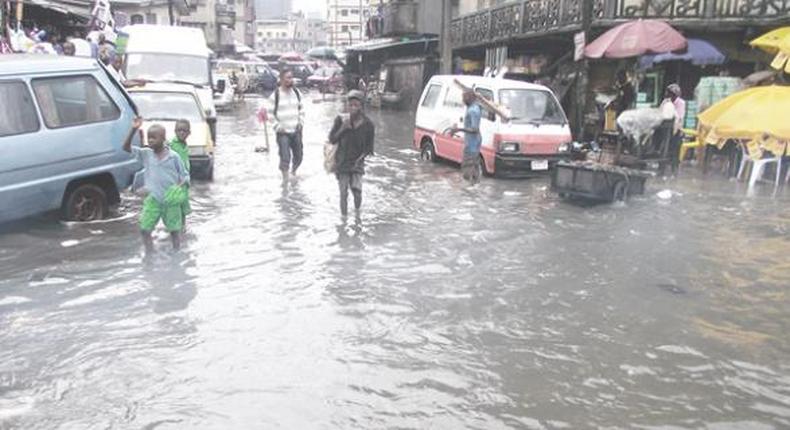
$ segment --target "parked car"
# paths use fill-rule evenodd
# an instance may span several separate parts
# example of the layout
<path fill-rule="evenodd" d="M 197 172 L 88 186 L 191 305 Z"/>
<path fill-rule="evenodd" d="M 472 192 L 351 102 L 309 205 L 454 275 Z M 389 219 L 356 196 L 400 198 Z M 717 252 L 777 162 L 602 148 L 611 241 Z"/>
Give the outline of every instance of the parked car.
<path fill-rule="evenodd" d="M 244 62 L 245 71 L 250 76 L 250 82 L 247 91 L 261 94 L 273 91 L 278 86 L 279 73 L 271 68 L 264 62 Z"/>
<path fill-rule="evenodd" d="M 175 127 L 177 119 L 187 119 L 190 123 L 191 133 L 187 141 L 192 179 L 203 179 L 212 180 L 214 167 L 214 146 L 207 120 L 206 111 L 202 105 L 193 87 L 187 85 L 171 84 L 149 84 L 141 87 L 130 88 L 129 93 L 144 120 L 142 129 L 145 134 L 151 125 L 158 124 L 165 128 L 167 141 L 175 137 Z"/>
<path fill-rule="evenodd" d="M 212 138 L 216 143 L 216 110 L 213 104 L 213 94 L 210 77 L 211 73 L 210 60 L 212 52 L 208 47 L 203 30 L 189 27 L 140 24 L 136 24 L 122 28 L 129 36 L 125 52 L 124 70 L 126 78 L 130 81 L 140 80 L 154 82 L 189 83 L 195 87 L 202 104 L 208 111 L 209 122 L 211 126 Z"/>
<path fill-rule="evenodd" d="M 285 63 L 281 63 L 279 68 L 279 72 L 282 73 L 287 70 L 293 72 L 294 82 L 295 85 L 300 86 L 306 83 L 309 77 L 313 75 L 313 68 L 309 63 L 305 62 L 289 62 Z"/>
<path fill-rule="evenodd" d="M 500 176 L 521 176 L 548 171 L 553 164 L 569 156 L 569 148 L 572 137 L 567 118 L 555 95 L 546 87 L 519 81 L 469 76 L 444 76 L 433 76 L 425 88 L 417 109 L 413 145 L 420 153 L 422 159 L 434 161 L 441 158 L 461 164 L 463 157 L 463 133 L 452 136 L 446 132 L 452 126 L 462 126 L 466 107 L 462 100 L 462 89 L 454 83 L 456 79 L 482 96 L 510 112 L 511 120 L 507 121 L 485 110 L 480 125 L 482 140 L 480 164 L 483 173 Z"/>
<path fill-rule="evenodd" d="M 311 88 L 316 88 L 323 92 L 335 92 L 342 91 L 343 83 L 342 68 L 322 67 L 314 71 L 313 75 L 307 78 L 307 85 Z"/>
<path fill-rule="evenodd" d="M 213 97 L 215 106 L 218 111 L 225 111 L 231 109 L 234 103 L 235 88 L 227 74 L 213 73 L 213 79 L 214 95 Z"/>
<path fill-rule="evenodd" d="M 119 192 L 130 185 L 134 174 L 142 166 L 121 148 L 137 110 L 125 90 L 94 59 L 71 57 L 21 55 L 0 55 L 0 146 L 4 154 L 0 158 L 0 223 L 59 209 L 64 219 L 75 221 L 97 220 L 108 216 L 108 207 L 121 201 Z"/>

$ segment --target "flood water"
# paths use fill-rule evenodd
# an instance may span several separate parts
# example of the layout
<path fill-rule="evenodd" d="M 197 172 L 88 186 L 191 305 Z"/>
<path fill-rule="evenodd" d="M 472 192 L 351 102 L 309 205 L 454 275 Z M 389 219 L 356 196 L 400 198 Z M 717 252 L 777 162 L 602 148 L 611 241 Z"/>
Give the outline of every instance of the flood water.
<path fill-rule="evenodd" d="M 338 214 L 336 181 L 322 171 L 322 145 L 337 106 L 332 103 L 308 103 L 305 163 L 297 180 L 282 188 L 275 155 L 252 151 L 264 138 L 254 116 L 255 100 L 220 118 L 215 182 L 195 184 L 185 250 L 171 255 L 166 234 L 158 232 L 156 257 L 144 262 L 136 220 L 140 199 L 127 195 L 117 220 L 90 224 L 63 224 L 44 218 L 7 227 L 0 236 L 0 429 L 586 429 L 790 429 L 790 224 L 788 195 L 746 197 L 742 184 L 687 173 L 674 181 L 651 180 L 648 192 L 625 205 L 585 207 L 564 203 L 548 191 L 548 180 L 484 180 L 476 188 L 465 185 L 456 166 L 421 163 L 410 146 L 413 119 L 410 113 L 370 112 L 377 127 L 377 156 L 369 162 L 362 217 L 343 222 Z M 655 195 L 666 188 L 675 192 L 668 200 Z"/>

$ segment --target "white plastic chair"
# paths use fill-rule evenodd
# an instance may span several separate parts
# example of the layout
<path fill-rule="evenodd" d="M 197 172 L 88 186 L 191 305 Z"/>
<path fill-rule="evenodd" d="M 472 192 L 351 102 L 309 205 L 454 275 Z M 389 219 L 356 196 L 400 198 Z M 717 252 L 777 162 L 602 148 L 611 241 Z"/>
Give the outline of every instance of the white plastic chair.
<path fill-rule="evenodd" d="M 749 155 L 746 144 L 742 141 L 740 145 L 742 152 L 742 158 L 737 177 L 740 179 L 749 163 L 753 164 L 751 174 L 749 178 L 748 187 L 750 190 L 754 187 L 756 183 L 763 175 L 765 171 L 765 167 L 769 164 L 773 163 L 777 163 L 775 178 L 775 189 L 778 188 L 781 177 L 782 160 L 784 153 L 774 157 L 757 160 L 753 160 Z"/>

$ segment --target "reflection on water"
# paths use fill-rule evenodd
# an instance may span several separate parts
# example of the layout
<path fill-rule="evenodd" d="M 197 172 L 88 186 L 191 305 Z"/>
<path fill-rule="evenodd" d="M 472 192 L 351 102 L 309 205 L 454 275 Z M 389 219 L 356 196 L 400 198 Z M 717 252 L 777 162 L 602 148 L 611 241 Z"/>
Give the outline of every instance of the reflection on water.
<path fill-rule="evenodd" d="M 0 240 L 0 429 L 107 428 L 514 428 L 771 429 L 790 428 L 789 300 L 785 291 L 790 273 L 786 196 L 746 198 L 739 184 L 689 175 L 676 182 L 653 181 L 650 193 L 623 206 L 579 207 L 565 204 L 549 193 L 546 179 L 524 181 L 488 180 L 468 188 L 454 166 L 419 163 L 410 148 L 411 122 L 409 114 L 370 113 L 377 125 L 377 157 L 370 162 L 362 216 L 343 220 L 338 213 L 336 180 L 322 171 L 322 147 L 336 107 L 331 103 L 309 103 L 305 162 L 299 177 L 282 186 L 275 153 L 254 153 L 263 140 L 254 116 L 256 100 L 221 118 L 215 182 L 195 184 L 185 250 L 171 255 L 165 233 L 158 235 L 158 255 L 144 261 L 134 213 L 140 201 L 129 198 L 116 221 L 92 224 L 61 224 L 42 219 L 9 227 Z M 668 199 L 655 196 L 665 187 L 675 191 Z"/>

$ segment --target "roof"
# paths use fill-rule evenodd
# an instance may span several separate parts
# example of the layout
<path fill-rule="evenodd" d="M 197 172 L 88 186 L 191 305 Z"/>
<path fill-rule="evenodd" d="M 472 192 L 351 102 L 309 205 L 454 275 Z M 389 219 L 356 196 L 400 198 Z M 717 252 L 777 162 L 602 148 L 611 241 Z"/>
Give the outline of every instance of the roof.
<path fill-rule="evenodd" d="M 201 29 L 181 26 L 174 26 L 139 24 L 125 26 L 122 31 L 128 34 L 129 38 L 126 49 L 126 53 L 160 53 L 179 54 L 187 56 L 193 56 L 208 57 L 211 52 L 207 46 L 204 33 Z"/>
<path fill-rule="evenodd" d="M 164 92 L 185 93 L 196 94 L 195 87 L 191 85 L 170 83 L 148 83 L 143 86 L 138 86 L 127 88 L 128 93 L 141 92 Z"/>
<path fill-rule="evenodd" d="M 430 82 L 442 81 L 443 82 L 451 81 L 455 79 L 467 86 L 474 87 L 484 85 L 499 88 L 530 89 L 537 90 L 551 91 L 550 89 L 544 86 L 516 80 L 467 75 L 436 75 L 431 78 Z"/>
<path fill-rule="evenodd" d="M 89 0 L 29 0 L 29 3 L 47 9 L 53 10 L 61 13 L 68 14 L 70 13 L 76 15 L 84 17 L 91 17 L 91 12 L 96 2 Z"/>
<path fill-rule="evenodd" d="M 34 73 L 69 72 L 99 70 L 99 65 L 95 59 L 89 58 L 63 56 L 39 54 L 8 54 L 4 55 L 0 55 L 0 75 L 18 75 Z"/>
<path fill-rule="evenodd" d="M 346 53 L 359 52 L 368 52 L 395 47 L 399 46 L 415 44 L 421 44 L 438 43 L 439 39 L 437 37 L 429 36 L 421 36 L 418 38 L 405 40 L 402 38 L 384 38 L 374 39 L 358 44 L 346 47 Z"/>

